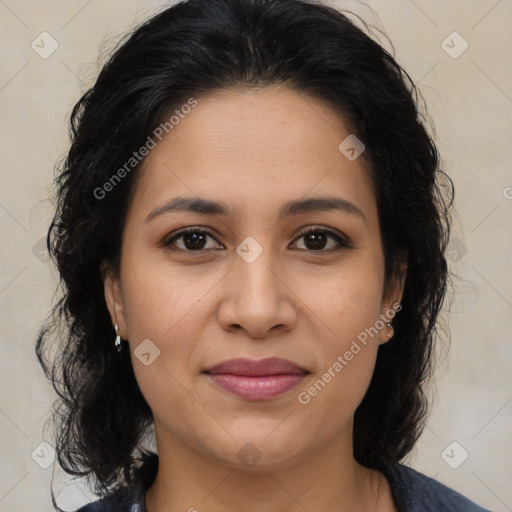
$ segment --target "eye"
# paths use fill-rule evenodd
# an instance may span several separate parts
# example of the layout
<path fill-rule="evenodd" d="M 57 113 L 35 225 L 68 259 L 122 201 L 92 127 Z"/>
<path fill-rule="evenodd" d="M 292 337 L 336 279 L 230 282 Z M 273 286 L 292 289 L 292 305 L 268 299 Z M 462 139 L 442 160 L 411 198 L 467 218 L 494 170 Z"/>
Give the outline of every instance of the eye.
<path fill-rule="evenodd" d="M 215 237 L 208 230 L 191 227 L 183 229 L 176 233 L 170 238 L 164 241 L 163 245 L 169 247 L 189 252 L 198 252 L 210 249 L 224 249 L 224 247 L 216 241 Z M 350 243 L 339 234 L 326 228 L 310 228 L 302 231 L 300 235 L 296 240 L 304 239 L 305 248 L 300 250 L 305 250 L 311 252 L 325 252 L 329 253 L 344 248 L 351 248 Z M 329 239 L 334 240 L 334 246 L 325 247 Z M 206 246 L 209 238 L 215 241 L 210 247 Z"/>
<path fill-rule="evenodd" d="M 177 248 L 183 250 L 191 252 L 197 252 L 208 249 L 223 248 L 220 244 L 213 244 L 213 247 L 205 247 L 208 238 L 215 239 L 209 231 L 203 229 L 193 228 L 188 228 L 180 231 L 172 237 L 163 242 L 165 246 L 176 246 L 176 241 L 181 241 L 183 246 L 177 246 Z"/>
<path fill-rule="evenodd" d="M 345 238 L 333 231 L 323 228 L 310 228 L 301 232 L 301 234 L 296 240 L 304 239 L 305 250 L 312 252 L 331 252 L 339 250 L 342 248 L 351 248 L 351 246 Z M 335 241 L 334 246 L 326 247 L 327 241 L 330 239 Z"/>

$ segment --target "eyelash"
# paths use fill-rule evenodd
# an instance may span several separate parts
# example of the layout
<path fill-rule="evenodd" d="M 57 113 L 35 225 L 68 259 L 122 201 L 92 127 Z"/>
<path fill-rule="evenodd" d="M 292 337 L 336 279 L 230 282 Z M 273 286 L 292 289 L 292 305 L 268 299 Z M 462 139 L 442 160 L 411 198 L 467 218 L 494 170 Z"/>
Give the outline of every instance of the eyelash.
<path fill-rule="evenodd" d="M 294 242 L 307 235 L 313 233 L 325 233 L 337 242 L 339 246 L 337 247 L 325 250 L 323 249 L 316 250 L 306 249 L 299 249 L 302 251 L 306 251 L 313 254 L 330 254 L 339 250 L 352 248 L 352 245 L 348 241 L 332 230 L 325 228 L 316 227 L 305 229 L 299 233 L 298 237 L 294 241 Z M 209 230 L 202 228 L 202 229 L 191 227 L 193 228 L 185 228 L 177 232 L 170 238 L 164 241 L 163 245 L 167 247 L 171 246 L 178 239 L 187 234 L 196 233 L 206 234 L 217 241 L 214 235 Z M 201 254 L 205 251 L 209 251 L 210 249 L 191 250 L 179 248 L 173 249 L 190 253 L 197 253 Z"/>

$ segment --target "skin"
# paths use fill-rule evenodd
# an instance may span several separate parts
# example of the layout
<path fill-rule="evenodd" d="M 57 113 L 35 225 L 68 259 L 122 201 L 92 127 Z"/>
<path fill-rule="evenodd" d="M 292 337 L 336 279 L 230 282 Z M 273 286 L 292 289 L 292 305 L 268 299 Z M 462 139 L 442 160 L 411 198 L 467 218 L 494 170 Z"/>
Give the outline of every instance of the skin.
<path fill-rule="evenodd" d="M 402 300 L 403 280 L 394 277 L 385 283 L 384 262 L 376 199 L 362 156 L 351 162 L 337 147 L 350 133 L 339 114 L 319 100 L 282 86 L 261 89 L 223 90 L 198 99 L 198 104 L 147 156 L 128 211 L 124 229 L 119 276 L 110 271 L 105 278 L 105 297 L 113 322 L 128 341 L 137 382 L 153 413 L 160 465 L 157 478 L 145 497 L 148 512 L 200 511 L 217 512 L 229 510 L 266 512 L 395 510 L 387 481 L 381 473 L 363 467 L 353 459 L 353 415 L 369 386 L 380 344 L 388 342 L 393 332 L 383 327 L 342 370 L 307 404 L 298 403 L 298 394 L 309 389 L 363 331 Z M 236 357 L 259 359 L 272 356 L 291 360 L 311 372 L 298 387 L 268 401 L 253 401 L 233 396 L 211 383 L 202 370 L 219 362 Z M 168 212 L 146 222 L 147 214 L 176 196 L 201 197 L 224 202 L 234 211 L 232 217 L 189 212 Z M 303 212 L 278 220 L 278 211 L 286 201 L 322 196 L 338 196 L 356 205 L 367 219 L 339 210 Z M 183 227 L 209 229 L 215 238 L 207 237 L 199 252 L 182 237 L 174 241 L 174 249 L 164 243 Z M 349 240 L 353 248 L 341 247 L 329 236 L 323 246 L 298 232 L 303 227 L 329 228 Z M 251 264 L 238 255 L 235 249 L 249 236 L 256 240 L 264 252 Z M 161 354 L 146 367 L 133 352 L 145 338 L 159 348 Z M 251 468 L 236 454 L 250 442 L 249 454 L 262 456 Z"/>

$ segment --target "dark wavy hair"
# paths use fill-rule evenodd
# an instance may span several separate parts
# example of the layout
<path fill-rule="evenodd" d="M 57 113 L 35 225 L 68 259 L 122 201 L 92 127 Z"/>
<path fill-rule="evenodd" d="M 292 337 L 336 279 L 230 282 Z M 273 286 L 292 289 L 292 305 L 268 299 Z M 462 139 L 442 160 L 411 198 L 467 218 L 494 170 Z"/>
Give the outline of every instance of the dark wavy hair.
<path fill-rule="evenodd" d="M 153 422 L 152 412 L 138 388 L 127 349 L 118 354 L 114 346 L 114 332 L 104 298 L 103 265 L 119 270 L 121 240 L 127 207 L 133 195 L 140 163 L 111 189 L 106 199 L 99 199 L 95 193 L 144 144 L 155 128 L 190 97 L 201 98 L 218 90 L 285 85 L 302 94 L 328 103 L 367 147 L 362 156 L 375 187 L 382 236 L 386 278 L 400 274 L 399 264 L 406 254 L 408 266 L 400 312 L 394 319 L 395 337 L 379 348 L 375 370 L 369 389 L 354 415 L 354 458 L 364 466 L 378 468 L 381 461 L 399 462 L 410 452 L 423 429 L 428 408 L 427 384 L 434 368 L 436 331 L 449 277 L 445 255 L 451 224 L 450 209 L 454 197 L 453 182 L 440 167 L 441 160 L 419 107 L 417 86 L 395 59 L 373 36 L 367 23 L 359 18 L 367 32 L 348 13 L 308 0 L 189 0 L 175 5 L 152 17 L 125 37 L 112 52 L 94 84 L 73 107 L 70 120 L 71 147 L 65 159 L 55 168 L 56 212 L 47 234 L 48 251 L 59 272 L 62 292 L 37 336 L 36 355 L 59 397 L 52 406 L 58 461 L 67 474 L 86 476 L 98 494 L 105 495 L 115 487 L 132 484 L 142 442 Z M 46 356 L 48 338 L 57 339 L 57 352 L 50 362 Z"/>

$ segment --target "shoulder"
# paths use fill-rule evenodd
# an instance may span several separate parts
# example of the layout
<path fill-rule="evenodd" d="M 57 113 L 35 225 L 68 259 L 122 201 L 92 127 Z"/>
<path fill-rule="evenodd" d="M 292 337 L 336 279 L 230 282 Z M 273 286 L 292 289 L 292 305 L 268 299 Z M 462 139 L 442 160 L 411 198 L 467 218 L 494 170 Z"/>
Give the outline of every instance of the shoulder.
<path fill-rule="evenodd" d="M 78 512 L 141 512 L 141 509 L 137 499 L 134 493 L 130 491 L 125 487 L 108 496 L 85 505 L 75 511 Z"/>
<path fill-rule="evenodd" d="M 141 458 L 142 464 L 135 469 L 132 487 L 124 486 L 120 487 L 113 493 L 103 498 L 83 506 L 74 512 L 145 512 L 144 495 L 154 481 L 158 468 L 158 454 L 151 452 L 147 452 L 142 454 Z"/>
<path fill-rule="evenodd" d="M 405 465 L 388 463 L 381 469 L 388 479 L 394 497 L 397 503 L 405 511 L 438 512 L 492 512 L 471 501 L 458 492 L 439 482 Z"/>

